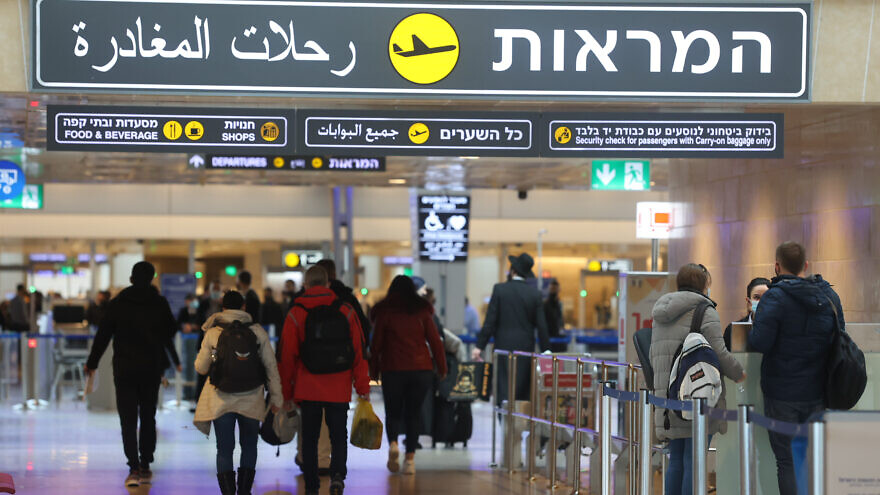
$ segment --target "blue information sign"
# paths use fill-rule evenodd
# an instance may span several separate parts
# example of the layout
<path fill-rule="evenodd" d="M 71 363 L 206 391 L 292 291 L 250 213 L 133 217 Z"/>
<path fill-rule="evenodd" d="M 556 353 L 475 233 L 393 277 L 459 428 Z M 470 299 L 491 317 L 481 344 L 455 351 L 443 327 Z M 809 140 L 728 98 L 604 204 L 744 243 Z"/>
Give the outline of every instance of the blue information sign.
<path fill-rule="evenodd" d="M 14 162 L 6 160 L 0 160 L 0 200 L 12 199 L 21 196 L 25 185 L 25 179 L 24 174 L 20 167 Z"/>

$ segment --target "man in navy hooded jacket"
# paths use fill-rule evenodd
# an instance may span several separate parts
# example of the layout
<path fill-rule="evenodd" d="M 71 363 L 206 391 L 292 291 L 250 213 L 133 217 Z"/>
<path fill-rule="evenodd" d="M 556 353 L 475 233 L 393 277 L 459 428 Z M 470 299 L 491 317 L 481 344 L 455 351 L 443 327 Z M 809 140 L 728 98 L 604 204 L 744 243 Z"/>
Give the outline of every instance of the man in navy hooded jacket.
<path fill-rule="evenodd" d="M 765 400 L 765 414 L 771 418 L 794 423 L 805 423 L 811 415 L 824 409 L 827 360 L 835 328 L 834 318 L 838 317 L 840 328 L 844 328 L 843 312 L 839 296 L 819 274 L 804 278 L 808 266 L 804 246 L 793 242 L 785 242 L 776 249 L 776 276 L 760 301 L 749 337 L 749 346 L 764 354 L 761 373 L 761 382 Z M 771 446 L 776 457 L 780 495 L 793 495 L 798 494 L 794 459 L 802 460 L 805 455 L 805 446 L 799 442 L 793 454 L 792 437 L 769 432 Z M 801 483 L 805 482 L 804 476 L 799 476 Z"/>

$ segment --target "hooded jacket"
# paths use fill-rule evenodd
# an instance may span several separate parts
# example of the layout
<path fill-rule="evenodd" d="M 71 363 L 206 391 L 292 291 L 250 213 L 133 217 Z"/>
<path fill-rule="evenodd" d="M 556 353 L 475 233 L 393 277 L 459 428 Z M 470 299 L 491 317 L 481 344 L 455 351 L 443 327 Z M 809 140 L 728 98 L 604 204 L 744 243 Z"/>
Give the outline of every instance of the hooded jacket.
<path fill-rule="evenodd" d="M 208 378 L 199 398 L 194 419 L 194 425 L 205 434 L 209 434 L 211 422 L 227 413 L 235 413 L 260 421 L 264 420 L 268 409 L 265 399 L 263 386 L 241 393 L 226 393 L 217 389 Z M 208 375 L 212 362 L 211 351 L 216 348 L 223 329 L 221 325 L 227 325 L 237 320 L 245 324 L 252 323 L 251 316 L 243 310 L 225 310 L 211 316 L 203 326 L 205 334 L 200 350 L 195 362 L 195 370 L 202 375 Z M 278 369 L 274 353 L 268 335 L 260 325 L 254 323 L 249 327 L 257 337 L 261 360 L 265 368 L 271 404 L 280 407 L 284 405 Z"/>
<path fill-rule="evenodd" d="M 784 275 L 774 279 L 758 306 L 749 337 L 749 343 L 752 348 L 764 354 L 761 373 L 762 388 L 765 395 L 774 400 L 805 402 L 823 400 L 827 361 L 834 330 L 834 311 L 829 303 L 833 303 L 836 309 L 841 330 L 846 327 L 839 297 L 828 282 L 819 275 L 806 278 Z"/>
<path fill-rule="evenodd" d="M 180 363 L 172 341 L 177 329 L 177 323 L 167 301 L 153 285 L 146 286 L 131 286 L 125 289 L 109 303 L 107 310 L 95 337 L 87 363 L 88 369 L 97 369 L 101 357 L 112 339 L 113 343 L 113 366 L 115 374 L 160 376 L 170 365 L 169 354 L 175 365 Z"/>
<path fill-rule="evenodd" d="M 355 359 L 351 370 L 330 374 L 315 375 L 308 371 L 300 358 L 301 346 L 305 339 L 305 328 L 308 311 L 302 307 L 310 309 L 319 306 L 332 304 L 337 298 L 333 291 L 324 287 L 312 287 L 296 300 L 296 304 L 287 316 L 283 330 L 281 356 L 279 367 L 283 393 L 285 400 L 342 403 L 350 403 L 352 384 L 359 395 L 368 395 L 370 390 L 367 362 L 363 359 L 362 334 L 360 324 L 354 309 L 345 303 L 339 309 L 349 322 L 352 341 L 355 353 Z"/>
<path fill-rule="evenodd" d="M 708 302 L 713 304 L 705 312 L 701 328 L 701 332 L 718 356 L 722 375 L 737 381 L 743 377 L 744 370 L 741 364 L 733 357 L 724 344 L 719 316 L 712 301 L 699 293 L 685 290 L 666 294 L 659 299 L 653 309 L 653 327 L 650 351 L 650 361 L 654 370 L 654 394 L 659 397 L 666 398 L 674 356 L 690 331 L 694 311 L 701 302 Z M 665 428 L 665 409 L 655 408 L 655 430 L 660 440 L 687 438 L 692 437 L 692 422 L 681 419 L 674 412 L 669 412 L 670 429 Z M 710 419 L 709 434 L 726 433 L 726 423 Z M 726 407 L 724 393 L 715 407 L 721 409 Z"/>

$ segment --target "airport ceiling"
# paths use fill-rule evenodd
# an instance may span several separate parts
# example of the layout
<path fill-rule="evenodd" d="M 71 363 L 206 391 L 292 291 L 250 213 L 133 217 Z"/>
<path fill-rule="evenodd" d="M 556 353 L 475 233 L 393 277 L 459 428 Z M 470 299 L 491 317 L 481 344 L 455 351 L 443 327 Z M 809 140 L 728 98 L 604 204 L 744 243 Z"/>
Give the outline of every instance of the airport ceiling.
<path fill-rule="evenodd" d="M 197 96 L 112 95 L 0 94 L 0 132 L 14 132 L 24 138 L 26 149 L 25 167 L 29 175 L 36 183 L 152 183 L 310 185 L 331 186 L 339 185 L 424 187 L 434 185 L 445 188 L 568 189 L 589 189 L 591 158 L 480 158 L 458 157 L 388 157 L 386 173 L 356 173 L 225 170 L 195 170 L 187 167 L 185 154 L 139 153 L 51 152 L 45 151 L 46 133 L 46 104 L 100 104 L 142 106 L 215 106 L 253 108 L 352 108 L 352 100 Z M 741 111 L 786 112 L 786 155 L 791 156 L 793 148 L 802 159 L 808 161 L 833 151 L 839 153 L 846 148 L 827 149 L 835 140 L 828 140 L 828 133 L 850 116 L 862 112 L 877 112 L 873 107 L 799 105 L 783 107 L 758 106 L 751 108 L 711 105 L 634 104 L 549 102 L 538 105 L 501 101 L 490 104 L 484 102 L 389 100 L 356 100 L 357 108 L 368 109 L 376 108 L 487 111 L 515 110 L 546 111 L 574 110 L 611 111 L 620 109 L 630 111 Z M 667 190 L 669 167 L 684 160 L 651 159 L 651 175 L 654 190 Z"/>

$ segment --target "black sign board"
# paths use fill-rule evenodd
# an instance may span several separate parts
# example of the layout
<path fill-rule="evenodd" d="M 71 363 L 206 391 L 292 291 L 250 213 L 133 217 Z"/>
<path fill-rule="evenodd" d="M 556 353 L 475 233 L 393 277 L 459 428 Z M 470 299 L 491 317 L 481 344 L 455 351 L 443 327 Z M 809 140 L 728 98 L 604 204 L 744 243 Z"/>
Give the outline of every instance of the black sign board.
<path fill-rule="evenodd" d="M 723 157 L 782 158 L 784 154 L 784 114 L 705 114 L 701 113 L 679 114 L 620 114 L 582 114 L 569 114 L 543 115 L 543 122 L 546 132 L 542 156 L 646 157 L 652 158 L 669 157 Z"/>
<path fill-rule="evenodd" d="M 94 106 L 49 106 L 47 110 L 47 150 L 171 152 L 207 152 L 211 151 L 230 152 L 270 152 L 281 153 L 294 151 L 293 132 L 295 111 L 290 110 L 189 108 Z"/>
<path fill-rule="evenodd" d="M 452 195 L 439 194 L 435 195 L 425 194 L 417 197 L 418 241 L 420 259 L 426 261 L 466 261 L 468 249 L 469 235 L 470 196 Z"/>
<path fill-rule="evenodd" d="M 411 155 L 427 155 L 534 156 L 538 154 L 537 125 L 537 115 L 493 113 L 394 112 L 320 111 L 300 110 L 297 116 L 302 135 L 299 146 L 302 151 L 318 152 L 322 150 L 334 152 L 371 151 L 382 154 Z"/>
<path fill-rule="evenodd" d="M 386 161 L 384 157 L 337 157 L 315 156 L 282 156 L 276 155 L 262 156 L 250 155 L 246 156 L 238 155 L 207 155 L 195 154 L 188 157 L 188 163 L 190 167 L 198 169 L 214 169 L 233 170 L 237 169 L 258 170 L 291 170 L 347 172 L 384 172 L 386 168 Z"/>
<path fill-rule="evenodd" d="M 72 92 L 95 91 L 127 91 L 169 93 L 207 92 L 386 97 L 395 99 L 411 97 L 539 100 L 543 99 L 750 100 L 810 100 L 811 3 L 621 2 L 442 2 L 416 4 L 397 2 L 318 2 L 274 1 L 232 2 L 204 0 L 40 0 L 33 2 L 34 88 Z"/>

